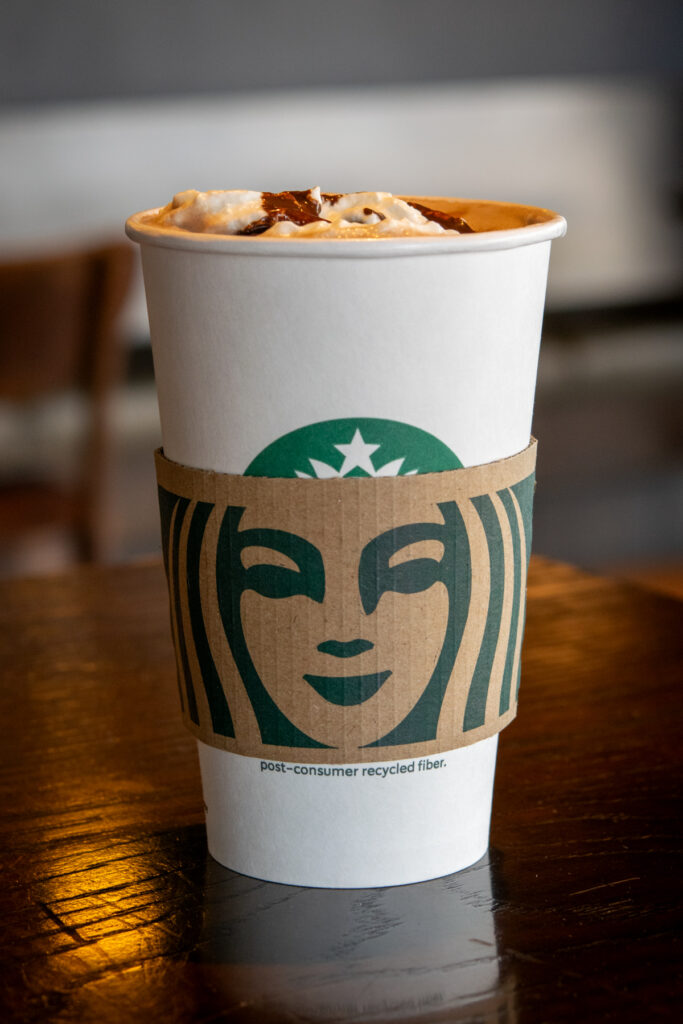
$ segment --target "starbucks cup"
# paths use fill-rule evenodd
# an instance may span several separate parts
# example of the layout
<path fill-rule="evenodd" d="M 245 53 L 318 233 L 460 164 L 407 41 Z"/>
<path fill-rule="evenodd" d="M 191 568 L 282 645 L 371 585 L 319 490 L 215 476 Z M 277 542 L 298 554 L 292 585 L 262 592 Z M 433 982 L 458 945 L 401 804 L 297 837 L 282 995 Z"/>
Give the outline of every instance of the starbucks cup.
<path fill-rule="evenodd" d="M 516 714 L 536 449 L 530 433 L 550 243 L 566 231 L 563 218 L 547 210 L 502 203 L 418 197 L 421 203 L 465 217 L 475 234 L 352 240 L 218 236 L 153 226 L 150 210 L 129 218 L 126 232 L 141 245 L 163 440 L 157 460 L 162 528 L 183 717 L 198 741 L 210 853 L 221 863 L 246 875 L 288 884 L 338 888 L 396 885 L 438 877 L 471 865 L 487 850 L 498 733 Z"/>

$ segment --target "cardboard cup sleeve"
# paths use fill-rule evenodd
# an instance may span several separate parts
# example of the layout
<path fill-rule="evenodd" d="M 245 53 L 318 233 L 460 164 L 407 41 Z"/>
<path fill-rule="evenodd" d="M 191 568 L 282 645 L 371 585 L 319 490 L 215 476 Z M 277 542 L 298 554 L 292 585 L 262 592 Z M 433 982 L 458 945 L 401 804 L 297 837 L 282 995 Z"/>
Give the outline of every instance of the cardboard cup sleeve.
<path fill-rule="evenodd" d="M 206 745 L 253 758 L 321 765 L 376 763 L 438 755 L 494 736 L 514 718 L 517 707 L 537 442 L 533 441 L 520 454 L 485 465 L 403 477 L 316 480 L 260 478 L 217 473 L 179 465 L 156 452 L 164 553 L 183 718 L 190 731 Z"/>

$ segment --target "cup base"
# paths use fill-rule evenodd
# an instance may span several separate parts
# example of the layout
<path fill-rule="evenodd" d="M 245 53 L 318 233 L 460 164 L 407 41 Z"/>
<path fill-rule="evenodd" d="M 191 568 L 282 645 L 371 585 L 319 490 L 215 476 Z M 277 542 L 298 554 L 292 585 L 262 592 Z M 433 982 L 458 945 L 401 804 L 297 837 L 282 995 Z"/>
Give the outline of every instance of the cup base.
<path fill-rule="evenodd" d="M 449 875 L 474 864 L 487 852 L 498 735 L 477 743 L 428 758 L 335 766 L 269 762 L 224 751 L 197 741 L 205 802 L 209 854 L 222 865 L 247 876 L 282 884 L 320 888 L 372 888 L 409 884 Z M 338 774 L 327 774 L 331 766 L 338 769 Z"/>

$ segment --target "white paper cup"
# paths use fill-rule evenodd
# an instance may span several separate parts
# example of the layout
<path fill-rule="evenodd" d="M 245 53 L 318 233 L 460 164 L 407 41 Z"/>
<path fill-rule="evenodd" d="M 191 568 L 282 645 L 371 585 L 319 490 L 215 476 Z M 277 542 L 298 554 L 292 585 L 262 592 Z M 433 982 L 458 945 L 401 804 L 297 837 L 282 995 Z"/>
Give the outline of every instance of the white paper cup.
<path fill-rule="evenodd" d="M 464 216 L 478 233 L 453 236 L 386 239 L 276 239 L 205 235 L 148 225 L 149 210 L 129 218 L 126 232 L 141 245 L 165 457 L 185 466 L 239 475 L 277 439 L 315 423 L 363 418 L 404 423 L 430 434 L 456 454 L 463 467 L 489 463 L 521 452 L 529 443 L 550 242 L 565 233 L 565 219 L 549 211 L 508 204 L 417 196 L 420 202 Z M 497 741 L 492 737 L 447 753 L 441 771 L 406 772 L 384 777 L 320 778 L 307 774 L 285 777 L 262 767 L 261 761 L 199 742 L 209 849 L 216 860 L 241 873 L 277 882 L 324 887 L 365 887 L 409 883 L 448 874 L 476 862 L 487 850 Z"/>

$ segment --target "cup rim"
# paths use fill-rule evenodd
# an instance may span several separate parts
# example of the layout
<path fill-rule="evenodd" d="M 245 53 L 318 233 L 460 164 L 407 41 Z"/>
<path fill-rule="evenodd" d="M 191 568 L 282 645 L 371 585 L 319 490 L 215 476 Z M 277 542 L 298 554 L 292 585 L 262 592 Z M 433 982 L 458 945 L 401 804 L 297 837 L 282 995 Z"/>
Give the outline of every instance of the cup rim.
<path fill-rule="evenodd" d="M 289 256 L 327 258 L 371 258 L 422 255 L 439 255 L 463 252 L 503 250 L 547 241 L 563 236 L 567 227 L 565 218 L 556 212 L 543 208 L 507 202 L 437 196 L 398 196 L 428 205 L 437 203 L 442 208 L 461 215 L 479 210 L 500 211 L 519 220 L 518 227 L 477 231 L 468 234 L 363 238 L 265 237 L 209 234 L 173 227 L 159 227 L 148 222 L 162 207 L 140 211 L 127 219 L 125 229 L 129 238 L 143 245 L 200 252 L 250 256 Z"/>

